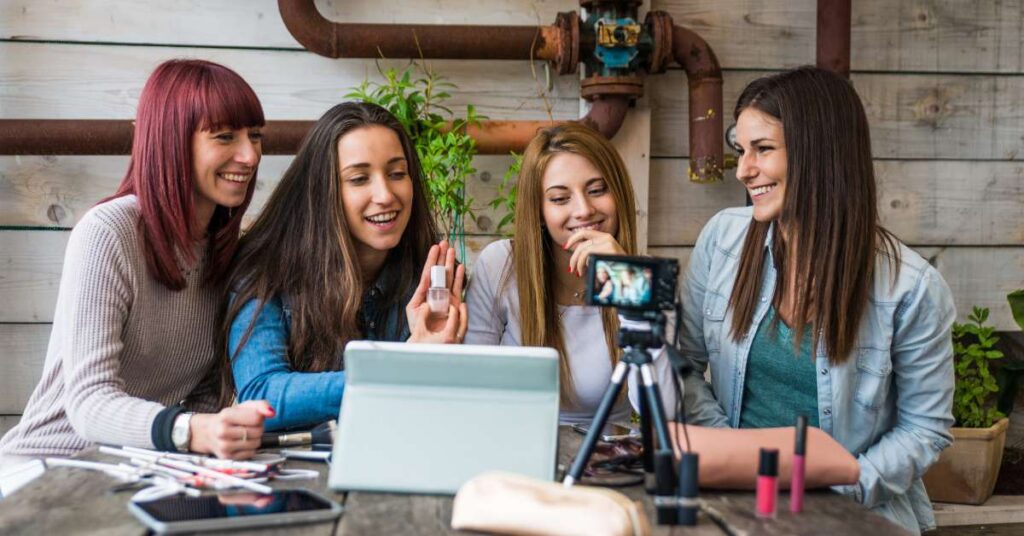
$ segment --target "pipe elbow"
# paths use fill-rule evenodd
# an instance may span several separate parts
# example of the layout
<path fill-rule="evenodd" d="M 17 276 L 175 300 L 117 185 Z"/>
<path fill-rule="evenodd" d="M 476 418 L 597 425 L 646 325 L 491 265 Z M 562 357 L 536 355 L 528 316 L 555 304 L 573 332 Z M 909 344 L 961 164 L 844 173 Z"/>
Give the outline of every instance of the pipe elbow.
<path fill-rule="evenodd" d="M 704 39 L 691 30 L 678 26 L 673 26 L 673 56 L 687 74 L 689 91 L 689 135 L 690 157 L 689 179 L 694 182 L 713 182 L 722 180 L 724 165 L 722 76 L 720 65 L 713 51 Z"/>
<path fill-rule="evenodd" d="M 612 139 L 622 126 L 629 107 L 631 97 L 627 95 L 602 95 L 593 99 L 591 107 L 587 114 L 578 121 L 598 131 L 607 139 Z"/>
<path fill-rule="evenodd" d="M 306 49 L 319 55 L 332 58 L 340 58 L 340 53 L 336 38 L 336 24 L 324 17 L 317 8 L 313 0 L 278 0 L 279 11 L 283 21 L 290 34 Z"/>

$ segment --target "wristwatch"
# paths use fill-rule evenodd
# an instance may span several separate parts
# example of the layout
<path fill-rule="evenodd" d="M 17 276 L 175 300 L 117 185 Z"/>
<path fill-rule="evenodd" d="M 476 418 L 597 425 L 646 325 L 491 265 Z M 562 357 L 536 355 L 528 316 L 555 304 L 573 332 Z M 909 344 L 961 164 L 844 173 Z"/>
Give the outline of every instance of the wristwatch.
<path fill-rule="evenodd" d="M 171 437 L 174 446 L 178 452 L 188 452 L 190 447 L 191 437 L 190 423 L 193 413 L 185 412 L 176 416 L 173 425 Z"/>

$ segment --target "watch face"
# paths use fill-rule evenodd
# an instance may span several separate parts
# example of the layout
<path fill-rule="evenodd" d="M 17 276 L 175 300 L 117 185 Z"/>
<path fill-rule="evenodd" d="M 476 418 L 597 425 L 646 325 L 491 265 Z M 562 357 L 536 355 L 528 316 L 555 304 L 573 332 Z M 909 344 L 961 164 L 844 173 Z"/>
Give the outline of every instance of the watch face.
<path fill-rule="evenodd" d="M 189 446 L 190 434 L 190 414 L 182 414 L 175 418 L 172 430 L 172 441 L 178 450 L 185 450 Z"/>

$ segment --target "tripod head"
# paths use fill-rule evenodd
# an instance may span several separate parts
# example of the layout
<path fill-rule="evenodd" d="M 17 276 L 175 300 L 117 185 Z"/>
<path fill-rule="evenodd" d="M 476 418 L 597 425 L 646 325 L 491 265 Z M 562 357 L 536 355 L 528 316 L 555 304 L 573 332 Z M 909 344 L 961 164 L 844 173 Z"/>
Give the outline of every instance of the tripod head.
<path fill-rule="evenodd" d="M 632 352 L 650 353 L 663 347 L 674 371 L 681 379 L 693 370 L 692 362 L 680 354 L 675 344 L 666 344 L 665 337 L 665 329 L 667 321 L 665 311 L 628 311 L 619 313 L 620 328 L 617 337 L 617 345 L 624 350 L 624 358 L 628 358 Z M 677 312 L 676 319 L 677 324 L 681 316 L 681 304 L 677 302 L 674 308 Z M 649 362 L 655 358 L 651 356 Z"/>

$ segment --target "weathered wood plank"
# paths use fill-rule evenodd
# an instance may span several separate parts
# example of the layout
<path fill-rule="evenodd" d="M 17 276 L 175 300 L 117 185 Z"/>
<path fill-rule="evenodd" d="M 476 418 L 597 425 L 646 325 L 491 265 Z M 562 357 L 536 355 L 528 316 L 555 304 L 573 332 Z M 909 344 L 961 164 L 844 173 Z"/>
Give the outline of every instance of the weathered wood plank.
<path fill-rule="evenodd" d="M 1019 0 L 967 2 L 960 0 L 859 0 L 852 3 L 851 66 L 853 70 L 939 72 L 987 72 L 1018 73 L 1024 70 L 1024 43 L 1020 21 L 1024 16 L 1024 8 Z M 710 3 L 699 0 L 653 0 L 651 9 L 668 10 L 676 23 L 690 28 L 707 40 L 724 66 L 731 68 L 773 68 L 788 67 L 815 62 L 816 25 L 816 0 L 722 0 Z"/>
<path fill-rule="evenodd" d="M 301 51 L 285 51 L 177 48 L 150 46 L 57 45 L 32 43 L 0 42 L 0 102 L 0 118 L 62 118 L 125 119 L 134 117 L 139 94 L 148 75 L 161 61 L 178 57 L 202 58 L 221 63 L 235 70 L 250 83 L 260 98 L 268 120 L 316 119 L 331 106 L 342 101 L 350 88 L 359 84 L 367 77 L 380 78 L 373 60 L 336 60 Z M 543 81 L 543 70 L 538 71 L 542 82 L 534 81 L 528 61 L 438 61 L 429 62 L 440 73 L 459 87 L 452 92 L 451 107 L 458 112 L 468 103 L 476 106 L 478 112 L 492 118 L 513 119 L 523 118 L 546 119 L 548 114 L 544 101 L 536 96 Z M 555 77 L 548 98 L 555 119 L 578 117 L 578 80 L 572 77 Z M 385 61 L 385 66 L 405 67 L 406 61 Z"/>
<path fill-rule="evenodd" d="M 275 0 L 251 0 L 246 2 L 178 0 L 159 2 L 134 2 L 130 0 L 117 0 L 101 3 L 79 2 L 72 0 L 33 2 L 29 0 L 9 0 L 0 5 L 0 39 L 18 39 L 175 45 L 292 48 L 301 48 L 284 26 Z M 573 0 L 491 0 L 477 4 L 454 0 L 395 0 L 388 2 L 317 0 L 316 5 L 325 18 L 342 22 L 521 25 L 552 24 L 558 11 L 578 10 L 579 3 Z M 231 31 L 224 31 L 224 21 L 231 21 Z"/>
<path fill-rule="evenodd" d="M 52 320 L 63 257 L 64 231 L 2 231 L 0 235 L 0 289 L 0 303 L 7 304 L 0 312 L 0 322 L 47 322 Z M 1005 299 L 1007 293 L 1022 286 L 1020 276 L 1024 271 L 1024 247 L 949 247 L 945 248 L 923 247 L 918 249 L 926 258 L 933 257 L 936 265 L 951 287 L 961 316 L 965 318 L 972 305 L 990 307 L 992 322 L 998 330 L 1018 330 L 1011 317 Z M 500 237 L 493 235 L 469 235 L 466 240 L 470 267 L 476 253 L 487 244 Z M 690 250 L 688 246 L 680 247 L 651 246 L 648 251 L 653 255 Z M 48 246 L 41 245 L 42 241 L 50 242 Z"/>
<path fill-rule="evenodd" d="M 0 324 L 0 358 L 4 372 L 0 377 L 0 416 L 0 435 L 16 423 L 37 383 L 41 377 L 51 328 L 51 324 Z"/>
<path fill-rule="evenodd" d="M 651 173 L 650 150 L 650 110 L 645 108 L 631 109 L 620 130 L 612 140 L 613 144 L 623 160 L 632 183 L 637 204 L 636 208 L 637 250 L 642 253 L 646 251 L 649 239 L 650 211 L 649 205 Z"/>
<path fill-rule="evenodd" d="M 1013 160 L 1023 155 L 1024 143 L 1024 76 L 957 75 L 947 74 L 899 74 L 855 73 L 851 78 L 864 103 L 871 128 L 873 153 L 876 158 L 905 159 L 978 159 Z M 685 74 L 678 70 L 671 70 L 664 75 L 647 79 L 647 94 L 653 117 L 652 154 L 656 157 L 688 157 L 688 110 Z M 732 124 L 732 110 L 740 93 L 747 83 L 770 72 L 764 71 L 728 71 L 723 74 L 724 114 L 726 125 Z"/>
<path fill-rule="evenodd" d="M 0 156 L 0 226 L 71 227 L 94 205 L 115 191 L 127 167 L 128 158 L 124 156 Z M 480 224 L 471 220 L 467 221 L 467 233 L 491 233 L 504 212 L 490 208 L 488 204 L 494 197 L 502 177 L 513 161 L 509 156 L 486 155 L 477 157 L 474 162 L 477 172 L 467 179 L 467 194 L 473 198 Z M 259 213 L 292 160 L 293 156 L 269 155 L 263 157 L 260 165 L 256 192 L 246 216 L 246 224 L 250 223 Z"/>
<path fill-rule="evenodd" d="M 57 299 L 64 256 L 69 231 L 49 231 L 27 230 L 23 231 L 0 231 L 0 302 L 6 305 L 0 309 L 0 327 L 3 323 L 52 322 Z M 490 234 L 466 235 L 466 250 L 470 267 L 480 250 L 492 241 L 502 237 Z M 0 340 L 0 358 L 7 355 L 3 350 L 4 341 Z"/>
<path fill-rule="evenodd" d="M 935 265 L 951 289 L 958 314 L 958 322 L 965 322 L 974 305 L 990 308 L 989 324 L 1001 331 L 1019 331 L 1013 319 L 1006 301 L 1006 294 L 1015 289 L 1023 287 L 1020 274 L 1024 273 L 1024 247 L 979 248 L 975 247 L 919 247 L 912 248 Z M 686 267 L 693 247 L 650 247 L 650 255 L 679 258 L 682 267 Z"/>
<path fill-rule="evenodd" d="M 875 166 L 879 190 L 879 207 L 883 224 L 909 244 L 982 245 L 1011 245 L 1024 243 L 1024 165 L 1016 162 L 928 161 L 878 161 Z M 58 156 L 0 157 L 0 226 L 72 226 L 91 206 L 114 191 L 126 167 L 127 157 L 101 156 Z M 722 208 L 744 205 L 744 192 L 730 170 L 722 183 L 705 185 L 690 183 L 685 177 L 686 159 L 656 159 L 650 162 L 650 191 L 657 194 L 646 196 L 637 189 L 638 200 L 649 199 L 649 244 L 659 246 L 693 244 L 706 221 Z M 512 158 L 501 156 L 481 156 L 475 162 L 478 172 L 468 180 L 468 194 L 473 198 L 479 220 L 467 222 L 467 233 L 493 233 L 504 212 L 488 207 Z M 261 164 L 256 194 L 247 216 L 249 221 L 257 215 L 292 157 L 288 156 L 265 156 Z M 622 154 L 637 157 L 643 153 L 625 149 Z M 640 207 L 639 219 L 644 220 L 644 209 Z"/>
<path fill-rule="evenodd" d="M 864 0 L 853 3 L 851 41 L 851 64 L 855 70 L 939 72 L 994 72 L 1011 73 L 1024 71 L 1021 20 L 1024 14 L 1020 0 L 989 1 L 965 3 L 961 0 Z M 291 48 L 299 48 L 282 23 L 275 2 L 268 0 L 245 2 L 203 2 L 199 10 L 191 0 L 147 3 L 117 0 L 100 4 L 70 1 L 40 2 L 13 0 L 0 5 L 0 38 L 92 42 Z M 712 4 L 698 0 L 654 0 L 649 8 L 669 11 L 676 23 L 695 30 L 710 43 L 725 68 L 779 68 L 814 62 L 816 7 L 815 0 L 723 0 Z M 536 2 L 529 0 L 493 0 L 475 5 L 455 0 L 417 0 L 401 2 L 401 9 L 382 9 L 378 3 L 317 0 L 317 6 L 329 19 L 350 22 L 410 22 L 440 24 L 502 24 L 525 25 L 553 23 L 556 12 L 578 9 L 578 3 L 568 0 Z M 231 32 L 222 31 L 223 20 L 234 21 Z"/>
<path fill-rule="evenodd" d="M 878 187 L 878 205 L 882 224 L 908 244 L 974 246 L 1024 244 L 1024 165 L 1018 162 L 978 161 L 903 161 L 875 160 L 875 170 Z M 693 184 L 686 179 L 687 159 L 657 159 L 652 162 L 652 191 L 658 194 L 650 196 L 650 244 L 659 246 L 693 245 L 706 222 L 722 208 L 744 205 L 746 200 L 742 185 L 735 178 L 735 170 L 728 170 L 724 182 L 715 184 Z"/>
<path fill-rule="evenodd" d="M 116 479 L 94 471 L 59 467 L 49 469 L 46 473 L 0 503 L 0 534 L 91 534 L 141 535 L 152 533 L 128 511 L 126 505 L 133 491 L 112 492 L 112 488 L 119 483 Z M 304 488 L 313 490 L 341 504 L 345 497 L 326 488 L 326 464 L 289 461 L 288 467 L 317 470 L 322 472 L 316 480 L 287 481 L 272 480 L 267 484 L 276 489 Z M 244 530 L 245 534 L 258 534 L 264 536 L 298 535 L 327 536 L 335 533 L 337 522 L 316 523 Z M 100 454 L 94 449 L 88 449 L 76 457 L 115 464 L 123 459 Z"/>
<path fill-rule="evenodd" d="M 67 240 L 69 231 L 0 231 L 0 300 L 5 306 L 0 309 L 0 322 L 51 322 L 56 303 Z"/>

